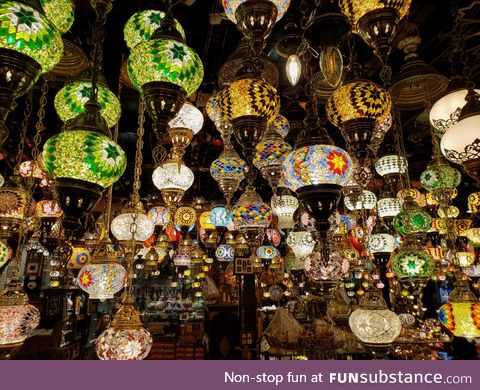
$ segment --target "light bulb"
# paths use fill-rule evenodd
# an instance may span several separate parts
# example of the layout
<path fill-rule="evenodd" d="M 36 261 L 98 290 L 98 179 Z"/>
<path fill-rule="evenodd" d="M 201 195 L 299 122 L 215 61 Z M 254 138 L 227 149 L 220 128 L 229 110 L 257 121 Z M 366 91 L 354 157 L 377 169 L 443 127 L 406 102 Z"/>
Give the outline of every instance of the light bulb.
<path fill-rule="evenodd" d="M 300 78 L 301 74 L 301 68 L 302 68 L 300 60 L 296 54 L 292 55 L 290 55 L 287 60 L 286 67 L 286 71 L 287 77 L 292 86 L 295 86 L 298 82 Z"/>
<path fill-rule="evenodd" d="M 338 87 L 340 83 L 342 78 L 343 68 L 343 60 L 342 55 L 339 49 L 335 46 L 327 46 L 321 50 L 319 62 L 320 68 L 323 75 L 328 84 L 334 88 Z"/>

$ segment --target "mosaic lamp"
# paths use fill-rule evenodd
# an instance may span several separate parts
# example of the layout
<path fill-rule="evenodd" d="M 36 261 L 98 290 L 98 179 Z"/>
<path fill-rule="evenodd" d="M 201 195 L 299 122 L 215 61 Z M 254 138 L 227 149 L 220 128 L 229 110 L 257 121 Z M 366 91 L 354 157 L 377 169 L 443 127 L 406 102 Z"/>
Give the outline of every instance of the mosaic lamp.
<path fill-rule="evenodd" d="M 383 198 L 378 200 L 376 206 L 377 213 L 380 218 L 388 219 L 397 216 L 402 210 L 403 200 L 398 198 L 386 197 L 388 198 Z"/>
<path fill-rule="evenodd" d="M 287 245 L 291 248 L 297 259 L 304 261 L 307 256 L 311 254 L 315 246 L 315 242 L 310 232 L 304 231 L 292 231 L 288 236 L 286 241 Z"/>
<path fill-rule="evenodd" d="M 404 235 L 406 234 L 425 233 L 432 227 L 432 219 L 430 215 L 419 207 L 412 197 L 407 197 L 404 202 L 403 209 L 394 219 L 393 223 L 396 231 Z"/>
<path fill-rule="evenodd" d="M 218 132 L 219 132 L 224 143 L 230 142 L 230 138 L 232 133 L 232 127 L 231 123 L 227 120 L 223 118 L 220 107 L 219 102 L 219 94 L 214 94 L 207 102 L 205 110 L 208 116 L 214 124 Z"/>
<path fill-rule="evenodd" d="M 67 85 L 57 92 L 54 102 L 55 108 L 58 115 L 64 123 L 76 117 L 85 110 L 85 104 L 90 98 L 92 91 L 92 81 L 75 81 Z M 115 94 L 110 91 L 106 85 L 98 83 L 98 95 L 97 100 L 101 108 L 100 112 L 102 116 L 106 121 L 109 128 L 115 126 L 119 121 L 121 114 L 121 106 L 119 101 Z"/>
<path fill-rule="evenodd" d="M 172 142 L 172 159 L 178 159 L 182 157 L 185 152 L 185 150 L 190 143 L 194 135 L 198 133 L 203 127 L 204 120 L 202 112 L 192 104 L 188 102 L 185 102 L 181 109 L 173 119 L 169 123 L 168 134 Z"/>
<path fill-rule="evenodd" d="M 48 20 L 56 27 L 60 34 L 63 34 L 69 31 L 74 21 L 75 13 L 75 5 L 73 0 L 40 0 L 40 4 Z"/>
<path fill-rule="evenodd" d="M 326 232 L 330 226 L 329 218 L 338 205 L 341 195 L 342 188 L 349 180 L 352 174 L 352 161 L 350 157 L 343 149 L 330 145 L 313 145 L 300 148 L 290 153 L 285 159 L 282 166 L 282 173 L 285 184 L 290 190 L 295 191 L 307 210 L 316 220 L 316 227 L 318 231 Z"/>
<path fill-rule="evenodd" d="M 331 123 L 341 129 L 342 134 L 350 148 L 354 157 L 363 158 L 372 153 L 369 148 L 375 132 L 379 129 L 378 124 L 382 124 L 390 114 L 392 106 L 392 101 L 388 92 L 381 87 L 370 81 L 357 80 L 343 85 L 335 90 L 328 100 L 326 108 L 327 116 Z"/>
<path fill-rule="evenodd" d="M 149 218 L 141 202 L 133 197 L 123 208 L 121 214 L 117 216 L 112 220 L 110 228 L 111 232 L 119 242 L 129 242 L 133 240 L 140 242 L 144 242 L 154 233 L 155 225 L 152 219 Z M 134 223 L 136 228 L 133 235 L 133 230 Z"/>
<path fill-rule="evenodd" d="M 14 175 L 7 181 L 5 185 L 0 188 L 0 235 L 7 236 L 17 233 L 27 217 L 28 213 L 29 196 L 28 192 L 22 183 L 21 177 Z"/>
<path fill-rule="evenodd" d="M 167 208 L 163 206 L 154 206 L 148 211 L 147 215 L 152 221 L 155 225 L 155 226 L 159 226 L 166 227 L 170 221 L 170 216 L 169 212 Z"/>
<path fill-rule="evenodd" d="M 147 40 L 136 45 L 131 51 L 128 61 L 128 73 L 133 84 L 143 95 L 147 110 L 154 123 L 153 128 L 159 141 L 167 130 L 169 121 L 173 119 L 180 110 L 185 102 L 186 98 L 196 92 L 202 81 L 204 72 L 202 61 L 196 52 L 185 44 L 182 35 L 178 32 L 177 25 L 169 8 L 159 26 Z"/>
<path fill-rule="evenodd" d="M 401 330 L 401 321 L 397 314 L 388 309 L 385 301 L 376 290 L 369 290 L 361 299 L 358 308 L 351 313 L 349 317 L 349 324 L 350 328 L 357 338 L 367 347 L 385 347 L 391 345 L 400 334 Z"/>
<path fill-rule="evenodd" d="M 457 337 L 464 337 L 469 339 L 480 337 L 480 304 L 475 295 L 465 285 L 461 280 L 461 276 L 459 274 L 455 287 L 448 297 L 448 303 L 441 306 L 438 312 L 439 319 L 443 325 Z"/>
<path fill-rule="evenodd" d="M 184 193 L 190 188 L 194 181 L 194 175 L 190 168 L 188 168 L 182 161 L 178 161 L 167 160 L 157 167 L 155 169 L 152 175 L 153 184 L 161 191 L 162 196 L 168 207 L 171 207 L 179 203 L 183 197 Z"/>
<path fill-rule="evenodd" d="M 153 340 L 151 334 L 144 328 L 140 318 L 140 314 L 134 306 L 134 302 L 129 293 L 123 301 L 122 306 L 115 315 L 109 328 L 101 333 L 95 342 L 95 347 L 97 355 L 100 360 L 141 360 L 146 358 L 153 344 Z"/>
<path fill-rule="evenodd" d="M 350 211 L 369 210 L 375 208 L 377 201 L 376 195 L 372 192 L 367 190 L 363 190 L 361 194 L 357 197 L 345 195 L 344 200 L 345 207 Z"/>
<path fill-rule="evenodd" d="M 227 18 L 236 24 L 238 28 L 251 42 L 257 53 L 260 53 L 264 46 L 266 37 L 270 34 L 276 22 L 284 16 L 290 4 L 290 0 L 222 0 L 223 7 Z"/>
<path fill-rule="evenodd" d="M 432 275 L 436 265 L 435 261 L 431 254 L 418 247 L 411 246 L 405 243 L 404 243 L 396 254 L 393 255 L 391 259 L 391 267 L 396 276 L 401 279 L 412 279 L 416 278 L 421 279 L 428 278 Z"/>
<path fill-rule="evenodd" d="M 273 195 L 271 199 L 271 205 L 273 213 L 278 218 L 277 223 L 277 228 L 281 230 L 288 229 L 293 229 L 295 225 L 294 214 L 299 207 L 299 203 L 298 199 L 294 196 L 287 194 L 282 195 Z"/>
<path fill-rule="evenodd" d="M 216 259 L 220 262 L 230 262 L 234 260 L 235 252 L 233 247 L 229 245 L 219 245 L 216 250 L 215 253 Z"/>
<path fill-rule="evenodd" d="M 43 13 L 42 9 L 34 7 L 27 1 L 2 1 L 0 5 L 0 99 L 0 142 L 7 138 L 8 132 L 5 123 L 8 114 L 13 110 L 15 99 L 25 94 L 36 81 L 40 75 L 50 72 L 60 60 L 63 54 L 63 43 L 59 31 Z"/>
<path fill-rule="evenodd" d="M 280 253 L 276 247 L 270 246 L 263 245 L 263 246 L 258 247 L 256 251 L 256 255 L 261 261 L 264 268 L 267 269 L 271 266 L 275 259 L 277 259 L 281 257 Z"/>
<path fill-rule="evenodd" d="M 420 176 L 420 180 L 422 187 L 431 193 L 434 200 L 443 205 L 449 203 L 455 188 L 461 183 L 461 174 L 462 173 L 445 162 L 440 160 L 434 160 Z"/>
<path fill-rule="evenodd" d="M 211 212 L 209 211 L 205 211 L 200 215 L 199 220 L 200 227 L 206 230 L 215 230 L 216 226 L 213 223 L 211 217 Z"/>
<path fill-rule="evenodd" d="M 401 19 L 408 13 L 412 0 L 340 0 L 339 4 L 342 10 L 350 20 L 356 31 L 368 45 L 373 48 L 377 57 L 385 63 L 390 53 L 393 39 L 395 35 L 397 27 Z"/>
<path fill-rule="evenodd" d="M 21 282 L 14 279 L 7 286 L 0 296 L 0 356 L 3 358 L 9 358 L 17 350 L 18 350 L 26 339 L 31 336 L 39 324 L 40 320 L 40 312 L 36 307 L 28 303 L 28 297 L 23 291 Z"/>
<path fill-rule="evenodd" d="M 391 255 L 397 247 L 397 243 L 395 238 L 393 235 L 389 234 L 387 230 L 384 226 L 377 222 L 372 232 L 368 238 L 366 243 L 366 247 L 369 253 L 372 254 L 375 261 L 375 264 L 379 267 L 381 271 L 385 271 L 388 262 L 389 262 Z"/>
<path fill-rule="evenodd" d="M 103 301 L 110 299 L 125 286 L 127 273 L 125 269 L 117 260 L 117 256 L 112 245 L 106 241 L 94 252 L 91 258 L 91 262 L 83 267 L 80 271 L 77 277 L 77 283 L 80 288 L 88 294 L 90 299 L 97 299 Z"/>
<path fill-rule="evenodd" d="M 232 222 L 232 218 L 230 214 L 226 208 L 222 206 L 216 206 L 211 210 L 210 215 L 210 219 L 213 225 L 220 228 L 229 226 Z"/>

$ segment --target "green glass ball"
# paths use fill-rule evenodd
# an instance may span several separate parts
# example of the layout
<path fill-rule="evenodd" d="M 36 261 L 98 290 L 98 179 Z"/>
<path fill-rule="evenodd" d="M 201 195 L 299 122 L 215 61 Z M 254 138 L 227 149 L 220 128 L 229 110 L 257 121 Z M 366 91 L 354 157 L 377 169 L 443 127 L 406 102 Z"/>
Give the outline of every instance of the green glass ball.
<path fill-rule="evenodd" d="M 76 81 L 64 87 L 56 94 L 54 103 L 57 113 L 62 121 L 65 122 L 76 117 L 84 111 L 84 105 L 89 99 L 92 92 L 92 83 L 89 81 Z M 97 100 L 100 105 L 102 117 L 106 120 L 108 127 L 112 127 L 119 122 L 121 114 L 121 106 L 119 101 L 115 94 L 110 91 L 107 87 L 102 84 L 98 84 L 98 95 Z"/>
<path fill-rule="evenodd" d="M 69 31 L 74 21 L 75 13 L 75 8 L 73 0 L 40 0 L 40 3 L 44 11 L 46 16 L 55 26 L 62 35 L 68 31 Z"/>
<path fill-rule="evenodd" d="M 163 11 L 155 10 L 143 10 L 145 11 L 138 12 L 131 16 L 125 25 L 124 32 L 124 38 L 127 46 L 131 51 L 139 44 L 149 40 L 155 31 L 160 25 L 162 21 L 165 17 L 165 13 Z M 185 33 L 182 27 L 178 21 L 175 21 L 175 25 L 177 30 L 185 40 Z"/>
<path fill-rule="evenodd" d="M 133 85 L 140 91 L 143 85 L 152 82 L 166 82 L 174 84 L 181 87 L 186 91 L 188 96 L 192 95 L 199 87 L 203 79 L 204 71 L 202 61 L 196 52 L 183 43 L 169 39 L 160 39 L 156 40 L 150 40 L 138 45 L 132 51 L 128 61 L 128 72 Z"/>
<path fill-rule="evenodd" d="M 439 165 L 434 165 L 427 168 L 420 176 L 420 180 L 422 187 L 428 191 L 432 191 L 444 189 L 454 189 L 460 184 L 461 180 L 461 173 L 456 169 L 446 164 L 441 164 Z"/>
<path fill-rule="evenodd" d="M 436 263 L 432 256 L 426 252 L 421 250 L 408 250 L 406 251 L 400 251 L 391 258 L 391 264 L 393 272 L 400 278 L 413 278 L 417 277 L 422 278 L 430 277 L 435 269 Z"/>
<path fill-rule="evenodd" d="M 0 48 L 16 51 L 25 55 L 36 61 L 42 67 L 42 73 L 48 73 L 61 59 L 63 55 L 63 42 L 59 32 L 55 26 L 43 15 L 29 6 L 13 1 L 2 1 L 0 4 Z"/>
<path fill-rule="evenodd" d="M 394 219 L 394 227 L 396 231 L 402 234 L 423 233 L 427 232 L 432 226 L 432 219 L 430 215 L 426 212 L 419 208 L 417 209 L 409 210 L 409 209 L 401 211 Z"/>
<path fill-rule="evenodd" d="M 95 132 L 78 130 L 80 131 L 65 131 L 50 138 L 45 144 L 43 152 L 43 161 L 45 170 L 55 179 L 60 178 L 77 179 L 97 184 L 105 188 L 110 186 L 120 178 L 125 170 L 127 161 L 125 153 L 115 142 L 105 135 Z"/>

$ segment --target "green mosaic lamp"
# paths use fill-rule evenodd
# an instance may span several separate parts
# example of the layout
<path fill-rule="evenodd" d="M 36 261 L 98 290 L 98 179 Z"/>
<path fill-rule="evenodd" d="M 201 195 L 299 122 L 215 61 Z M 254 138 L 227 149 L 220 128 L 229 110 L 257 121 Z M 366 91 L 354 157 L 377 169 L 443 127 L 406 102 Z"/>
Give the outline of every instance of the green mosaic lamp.
<path fill-rule="evenodd" d="M 160 27 L 151 35 L 150 39 L 134 47 L 128 60 L 128 72 L 133 85 L 143 94 L 147 110 L 153 121 L 153 129 L 159 140 L 167 130 L 169 121 L 174 118 L 184 104 L 186 97 L 194 93 L 199 87 L 203 79 L 204 72 L 202 62 L 197 53 L 185 44 L 183 39 L 177 28 L 177 24 L 174 20 L 170 8 L 161 22 Z"/>
<path fill-rule="evenodd" d="M 439 159 L 432 161 L 424 172 L 423 171 L 420 177 L 421 186 L 431 193 L 434 200 L 439 203 L 444 204 L 448 203 L 451 199 L 456 187 L 461 183 L 461 172 L 452 167 L 442 159 Z"/>
<path fill-rule="evenodd" d="M 76 117 L 85 110 L 84 105 L 90 98 L 92 91 L 92 81 L 75 81 L 63 87 L 56 95 L 54 104 L 58 115 L 64 123 Z M 101 108 L 100 112 L 106 121 L 109 128 L 115 126 L 119 121 L 121 114 L 121 106 L 117 97 L 103 83 L 98 83 L 98 95 L 97 100 Z"/>
<path fill-rule="evenodd" d="M 40 0 L 40 4 L 42 7 L 46 17 L 50 20 L 60 33 L 63 34 L 70 30 L 71 26 L 73 25 L 75 14 L 75 6 L 73 0 Z"/>
<path fill-rule="evenodd" d="M 419 207 L 412 197 L 407 197 L 404 202 L 403 209 L 394 219 L 393 223 L 396 231 L 404 235 L 409 234 L 425 233 L 428 232 L 432 225 L 432 219 L 430 215 Z"/>
<path fill-rule="evenodd" d="M 14 106 L 15 99 L 23 95 L 36 81 L 41 74 L 50 72 L 60 60 L 63 54 L 63 43 L 59 31 L 44 15 L 38 3 L 30 1 L 7 1 L 0 2 L 0 142 L 7 138 L 8 131 L 5 125 L 6 118 Z"/>

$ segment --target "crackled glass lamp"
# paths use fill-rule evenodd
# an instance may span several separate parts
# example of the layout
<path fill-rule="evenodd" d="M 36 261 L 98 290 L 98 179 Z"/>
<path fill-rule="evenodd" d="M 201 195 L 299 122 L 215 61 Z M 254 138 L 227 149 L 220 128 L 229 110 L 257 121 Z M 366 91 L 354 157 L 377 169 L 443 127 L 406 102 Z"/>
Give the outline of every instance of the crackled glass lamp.
<path fill-rule="evenodd" d="M 297 193 L 299 200 L 303 203 L 307 210 L 316 220 L 316 230 L 326 232 L 330 226 L 329 218 L 338 205 L 343 187 L 349 180 L 352 174 L 352 161 L 350 157 L 343 149 L 330 145 L 314 145 L 300 148 L 288 154 L 282 165 L 282 175 L 286 186 Z"/>
<path fill-rule="evenodd" d="M 198 133 L 202 129 L 204 121 L 203 114 L 199 109 L 189 102 L 186 101 L 178 113 L 169 123 L 168 134 L 173 144 L 172 155 L 174 155 L 173 159 L 177 158 L 178 159 L 182 157 L 187 147 L 190 143 L 194 135 Z"/>
<path fill-rule="evenodd" d="M 196 92 L 202 81 L 204 72 L 202 61 L 196 52 L 185 44 L 183 37 L 179 32 L 170 10 L 169 10 L 158 27 L 148 40 L 139 43 L 131 51 L 128 61 L 128 73 L 133 84 L 144 96 L 146 108 L 154 123 L 153 127 L 159 141 L 167 130 L 169 121 L 173 119 L 180 110 L 185 102 L 186 98 Z"/>
<path fill-rule="evenodd" d="M 286 241 L 287 245 L 291 248 L 297 259 L 304 261 L 307 256 L 311 254 L 315 246 L 315 242 L 310 232 L 304 231 L 292 231 L 288 236 Z"/>
<path fill-rule="evenodd" d="M 184 194 L 192 185 L 194 181 L 194 175 L 191 169 L 186 166 L 182 161 L 178 161 L 167 160 L 155 169 L 152 176 L 153 183 L 161 192 L 164 200 L 169 207 L 178 204 L 182 199 Z"/>
<path fill-rule="evenodd" d="M 349 319 L 349 325 L 352 331 L 355 335 L 365 346 L 372 347 L 385 347 L 391 345 L 400 334 L 401 330 L 401 321 L 397 314 L 389 310 L 384 299 L 379 295 L 377 291 L 367 291 L 360 301 L 359 307 L 350 314 Z"/>
<path fill-rule="evenodd" d="M 293 218 L 295 211 L 299 208 L 299 203 L 297 198 L 291 195 L 286 194 L 277 196 L 276 195 L 272 196 L 271 201 L 271 205 L 273 213 L 278 219 L 277 228 L 281 230 L 288 229 L 293 229 L 295 225 L 295 222 Z"/>
<path fill-rule="evenodd" d="M 9 112 L 14 109 L 15 99 L 23 95 L 37 80 L 40 75 L 50 72 L 60 60 L 63 54 L 63 43 L 60 33 L 54 25 L 42 12 L 41 8 L 32 7 L 29 1 L 2 1 L 0 5 L 0 66 L 2 70 L 0 77 L 1 102 L 0 107 L 0 140 L 2 141 L 8 134 L 5 122 Z"/>
<path fill-rule="evenodd" d="M 367 190 L 363 190 L 361 194 L 357 197 L 346 195 L 344 198 L 345 207 L 350 211 L 369 210 L 375 208 L 377 201 L 376 195 L 372 192 Z"/>
<path fill-rule="evenodd" d="M 133 198 L 122 210 L 121 214 L 117 216 L 112 220 L 110 228 L 111 232 L 119 242 L 128 242 L 134 240 L 140 242 L 144 242 L 154 233 L 155 225 L 152 219 L 149 218 L 141 202 Z M 134 223 L 136 227 L 135 235 L 132 233 L 133 227 Z"/>

